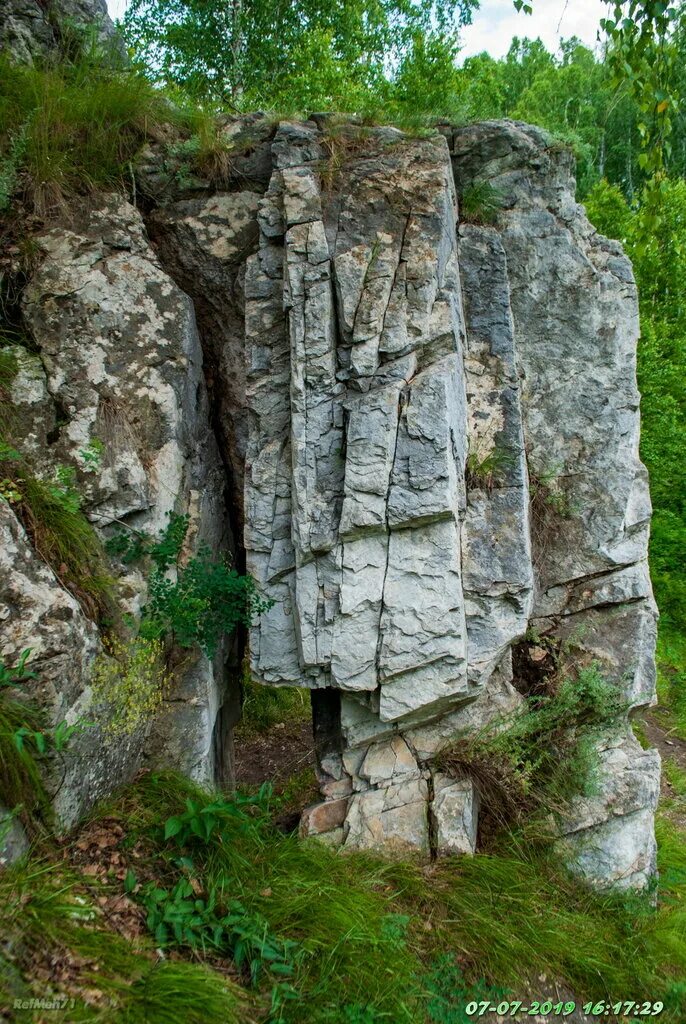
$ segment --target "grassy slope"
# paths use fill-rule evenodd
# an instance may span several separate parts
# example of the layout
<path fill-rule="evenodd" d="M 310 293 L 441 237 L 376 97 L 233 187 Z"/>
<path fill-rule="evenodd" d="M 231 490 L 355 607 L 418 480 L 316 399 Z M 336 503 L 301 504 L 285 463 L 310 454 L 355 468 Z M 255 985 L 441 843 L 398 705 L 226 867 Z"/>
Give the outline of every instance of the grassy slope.
<path fill-rule="evenodd" d="M 646 898 L 594 895 L 565 876 L 549 860 L 511 842 L 493 854 L 440 862 L 430 868 L 363 855 L 340 855 L 321 844 L 276 832 L 259 808 L 244 809 L 207 842 L 192 837 L 181 847 L 163 837 L 163 821 L 181 812 L 189 796 L 207 806 L 211 799 L 175 776 L 149 774 L 103 808 L 64 843 L 43 842 L 29 862 L 0 875 L 0 901 L 4 923 L 4 986 L 8 1000 L 53 989 L 74 998 L 70 1021 L 203 1020 L 204 1024 L 277 1020 L 334 1024 L 375 1024 L 380 1021 L 458 1023 L 467 999 L 493 985 L 519 995 L 539 973 L 560 981 L 583 998 L 667 998 L 673 1009 L 660 1019 L 682 1021 L 678 981 L 686 976 L 686 846 L 672 818 L 686 809 L 686 775 L 659 822 L 661 882 L 657 909 Z M 225 951 L 172 945 L 161 954 L 147 933 L 138 903 L 146 883 L 170 888 L 180 878 L 188 878 L 201 899 L 214 889 L 220 908 L 238 899 L 254 933 L 296 943 L 285 957 L 293 973 L 278 976 L 260 956 L 259 940 L 251 949 L 262 970 L 252 986 L 247 961 L 240 971 Z M 138 883 L 130 896 L 125 895 L 126 873 L 132 870 Z"/>

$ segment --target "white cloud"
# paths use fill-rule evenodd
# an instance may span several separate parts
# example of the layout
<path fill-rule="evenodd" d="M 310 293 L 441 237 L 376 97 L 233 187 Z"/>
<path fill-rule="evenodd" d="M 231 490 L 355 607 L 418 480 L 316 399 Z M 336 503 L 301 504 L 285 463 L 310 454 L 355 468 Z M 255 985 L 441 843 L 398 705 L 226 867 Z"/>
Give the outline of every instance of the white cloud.
<path fill-rule="evenodd" d="M 515 10 L 512 0 L 482 0 L 480 8 L 474 15 L 472 25 L 462 29 L 462 57 L 468 56 L 485 51 L 497 58 L 507 53 L 513 36 L 535 38 L 540 37 L 546 46 L 553 51 L 557 49 L 560 39 L 576 35 L 589 46 L 595 46 L 599 21 L 607 12 L 607 4 L 601 0 L 530 0 L 535 11 L 530 17 Z"/>

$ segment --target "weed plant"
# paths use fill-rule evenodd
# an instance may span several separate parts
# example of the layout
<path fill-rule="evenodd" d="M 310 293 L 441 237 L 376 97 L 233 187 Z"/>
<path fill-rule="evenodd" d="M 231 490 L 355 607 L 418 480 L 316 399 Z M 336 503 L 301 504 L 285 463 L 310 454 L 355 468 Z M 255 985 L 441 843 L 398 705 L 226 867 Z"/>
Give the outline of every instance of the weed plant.
<path fill-rule="evenodd" d="M 468 775 L 474 779 L 488 812 L 499 826 L 522 825 L 526 817 L 533 820 L 534 830 L 550 812 L 563 812 L 569 799 L 579 794 L 589 795 L 593 791 L 597 762 L 596 745 L 600 734 L 617 724 L 625 710 L 615 687 L 603 678 L 597 666 L 580 670 L 576 679 L 560 678 L 553 694 L 525 698 L 524 703 L 511 714 L 494 719 L 476 733 L 458 738 L 437 755 L 436 762 L 443 771 L 456 776 Z"/>
<path fill-rule="evenodd" d="M 189 517 L 172 513 L 166 528 L 156 541 L 141 533 L 117 531 L 107 542 L 107 550 L 127 563 L 147 558 L 152 564 L 148 586 L 148 602 L 143 610 L 140 630 L 141 636 L 150 641 L 168 641 L 185 649 L 197 646 L 210 658 L 214 655 L 222 636 L 231 634 L 240 625 L 249 626 L 254 617 L 271 607 L 271 602 L 263 600 L 258 594 L 254 581 L 249 575 L 240 575 L 225 558 L 216 559 L 206 545 L 202 545 L 194 556 L 183 559 L 182 551 L 189 524 Z"/>

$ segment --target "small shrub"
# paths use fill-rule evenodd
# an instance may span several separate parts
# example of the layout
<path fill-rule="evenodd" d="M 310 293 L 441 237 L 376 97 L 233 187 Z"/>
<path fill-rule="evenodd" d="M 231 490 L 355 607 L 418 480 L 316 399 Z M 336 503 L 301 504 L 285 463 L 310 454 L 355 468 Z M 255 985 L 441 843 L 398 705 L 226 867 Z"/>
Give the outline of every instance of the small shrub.
<path fill-rule="evenodd" d="M 239 900 L 230 900 L 223 906 L 219 904 L 216 890 L 212 887 L 207 894 L 201 895 L 196 880 L 183 877 L 178 880 L 172 889 L 165 889 L 152 882 L 144 886 L 136 896 L 147 910 L 147 924 L 157 944 L 162 947 L 175 946 L 230 955 L 239 971 L 246 971 L 253 985 L 265 974 L 285 977 L 292 976 L 299 950 L 295 942 L 280 939 L 270 934 L 269 927 L 262 915 L 248 911 Z"/>
<path fill-rule="evenodd" d="M 185 810 L 167 819 L 164 828 L 164 841 L 173 840 L 175 845 L 180 848 L 209 844 L 212 840 L 228 841 L 239 832 L 253 832 L 256 823 L 266 821 L 268 804 L 271 793 L 271 788 L 266 782 L 255 796 L 237 794 L 230 800 L 220 797 L 209 802 L 188 797 L 185 802 Z"/>
<path fill-rule="evenodd" d="M 160 640 L 167 638 L 174 644 L 187 649 L 198 645 L 209 658 L 213 656 L 222 637 L 231 634 L 240 625 L 249 626 L 255 616 L 271 607 L 272 602 L 261 599 L 251 576 L 241 576 L 225 558 L 215 559 L 207 546 L 202 545 L 196 554 L 183 563 L 181 553 L 189 523 L 189 517 L 171 513 L 167 527 L 155 542 L 142 533 L 116 533 L 107 543 L 107 549 L 129 563 L 147 557 L 153 564 L 148 587 L 148 601 L 143 611 L 140 633 L 146 638 Z"/>
<path fill-rule="evenodd" d="M 104 733 L 111 736 L 130 735 L 147 722 L 161 704 L 169 687 L 170 679 L 165 669 L 163 644 L 158 640 L 151 640 L 140 636 L 127 640 L 111 637 L 105 641 L 106 653 L 96 660 L 91 680 L 91 684 L 95 700 L 107 705 L 107 716 L 103 726 Z"/>

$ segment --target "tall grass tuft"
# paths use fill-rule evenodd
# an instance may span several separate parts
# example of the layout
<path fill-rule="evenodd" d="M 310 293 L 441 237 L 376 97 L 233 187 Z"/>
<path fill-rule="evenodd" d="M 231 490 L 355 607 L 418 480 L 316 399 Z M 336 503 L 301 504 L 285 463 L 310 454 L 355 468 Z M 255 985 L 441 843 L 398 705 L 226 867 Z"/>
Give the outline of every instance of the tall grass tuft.
<path fill-rule="evenodd" d="M 73 60 L 30 65 L 13 64 L 7 55 L 0 55 L 0 212 L 10 204 L 13 195 L 22 195 L 37 214 L 43 216 L 65 209 L 77 197 L 99 189 L 116 188 L 131 179 L 129 164 L 147 138 L 158 135 L 163 125 L 175 117 L 167 100 L 140 73 L 99 62 L 89 53 Z"/>

